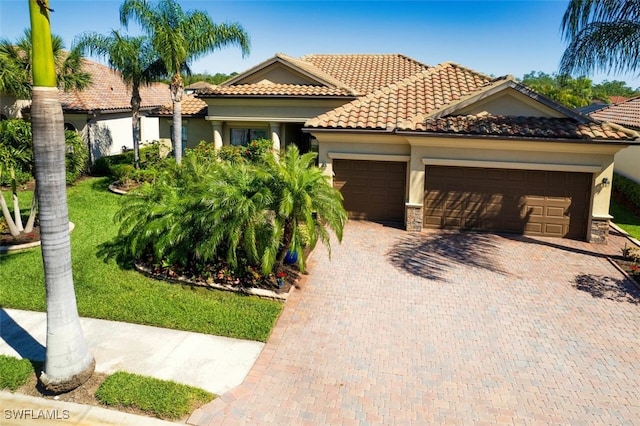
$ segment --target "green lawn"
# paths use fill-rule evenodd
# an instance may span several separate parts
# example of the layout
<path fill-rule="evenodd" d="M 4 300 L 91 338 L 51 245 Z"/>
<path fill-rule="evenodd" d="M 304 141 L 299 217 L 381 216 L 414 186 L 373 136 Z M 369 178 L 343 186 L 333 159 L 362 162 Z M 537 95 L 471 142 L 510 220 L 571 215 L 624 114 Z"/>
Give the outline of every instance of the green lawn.
<path fill-rule="evenodd" d="M 628 233 L 633 237 L 640 240 L 640 218 L 631 212 L 622 205 L 612 199 L 610 207 L 610 214 L 614 217 L 613 222 Z"/>
<path fill-rule="evenodd" d="M 151 279 L 133 270 L 122 269 L 113 260 L 105 261 L 97 255 L 99 245 L 112 239 L 117 233 L 117 228 L 112 219 L 119 206 L 120 196 L 108 192 L 106 179 L 89 178 L 68 189 L 69 219 L 77 225 L 71 235 L 73 274 L 79 312 L 81 316 L 122 321 L 259 341 L 266 341 L 274 324 L 282 309 L 282 305 L 278 302 L 230 293 L 178 285 Z M 40 248 L 0 256 L 0 307 L 45 311 L 45 291 Z M 26 209 L 31 195 L 22 193 L 21 208 Z"/>

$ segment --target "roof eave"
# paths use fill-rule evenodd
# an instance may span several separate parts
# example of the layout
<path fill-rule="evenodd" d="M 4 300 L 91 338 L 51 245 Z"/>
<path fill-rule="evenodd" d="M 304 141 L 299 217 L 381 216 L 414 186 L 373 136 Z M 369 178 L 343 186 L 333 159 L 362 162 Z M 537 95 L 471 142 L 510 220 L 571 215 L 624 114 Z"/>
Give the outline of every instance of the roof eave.
<path fill-rule="evenodd" d="M 569 143 L 619 145 L 640 145 L 640 141 L 636 140 L 615 140 L 605 139 L 559 138 L 530 137 L 522 136 L 513 136 L 497 135 L 458 133 L 436 132 L 428 132 L 413 130 L 396 130 L 395 134 L 406 136 L 434 137 L 461 138 L 474 138 L 499 140 L 541 141 L 550 142 Z"/>

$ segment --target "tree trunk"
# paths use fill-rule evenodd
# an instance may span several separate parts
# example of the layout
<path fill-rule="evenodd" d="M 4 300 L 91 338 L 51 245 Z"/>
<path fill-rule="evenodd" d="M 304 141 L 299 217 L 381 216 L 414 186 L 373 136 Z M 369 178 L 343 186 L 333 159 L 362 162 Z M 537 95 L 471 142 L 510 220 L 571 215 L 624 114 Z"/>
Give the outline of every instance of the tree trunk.
<path fill-rule="evenodd" d="M 183 82 L 180 74 L 175 74 L 172 79 L 170 86 L 173 108 L 173 131 L 172 135 L 174 148 L 174 156 L 177 164 L 181 164 L 182 156 L 182 125 L 181 102 L 183 91 L 184 91 Z"/>
<path fill-rule="evenodd" d="M 12 236 L 16 237 L 20 234 L 20 230 L 18 228 L 15 224 L 13 218 L 11 214 L 4 198 L 4 195 L 0 189 L 0 208 L 3 214 L 6 223 Z"/>
<path fill-rule="evenodd" d="M 84 383 L 93 373 L 94 361 L 88 350 L 80 324 L 73 285 L 68 213 L 66 199 L 65 155 L 63 116 L 59 101 L 57 88 L 33 87 L 33 103 L 31 108 L 33 140 L 36 176 L 38 187 L 37 193 L 40 215 L 40 233 L 45 276 L 47 307 L 47 323 L 46 356 L 44 370 L 40 379 L 45 388 L 56 393 L 69 391 Z"/>
<path fill-rule="evenodd" d="M 139 111 L 141 102 L 141 98 L 140 96 L 138 87 L 134 86 L 131 100 L 132 114 L 132 123 L 134 158 L 134 167 L 138 170 L 140 167 L 140 122 Z"/>
<path fill-rule="evenodd" d="M 38 184 L 37 194 L 40 213 L 40 224 L 41 244 L 46 290 L 47 324 L 46 351 L 44 369 L 39 379 L 46 390 L 56 393 L 70 391 L 83 383 L 93 374 L 95 362 L 89 351 L 80 325 L 72 276 L 71 253 L 66 192 L 64 121 L 57 88 L 49 20 L 48 0 L 29 0 L 33 54 L 32 72 L 34 85 L 32 93 L 31 120 L 36 180 Z"/>

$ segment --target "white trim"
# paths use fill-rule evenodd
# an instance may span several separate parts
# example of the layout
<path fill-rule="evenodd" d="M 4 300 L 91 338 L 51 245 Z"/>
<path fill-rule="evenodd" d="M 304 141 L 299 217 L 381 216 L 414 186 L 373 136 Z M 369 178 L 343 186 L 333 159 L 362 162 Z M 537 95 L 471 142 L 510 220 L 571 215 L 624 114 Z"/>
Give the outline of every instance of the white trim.
<path fill-rule="evenodd" d="M 592 214 L 591 218 L 597 220 L 610 220 L 614 218 L 614 217 L 608 214 Z"/>
<path fill-rule="evenodd" d="M 416 203 L 406 202 L 405 205 L 407 207 L 423 208 L 424 206 L 424 204 Z"/>
<path fill-rule="evenodd" d="M 310 117 L 273 117 L 251 116 L 206 116 L 204 120 L 211 121 L 234 122 L 275 122 L 298 123 L 305 123 Z"/>
<path fill-rule="evenodd" d="M 585 165 L 563 164 L 555 164 L 524 162 L 510 162 L 496 161 L 474 160 L 447 159 L 433 158 L 422 158 L 423 165 L 450 166 L 490 168 L 533 170 L 558 171 L 596 173 L 603 170 L 602 165 Z"/>
<path fill-rule="evenodd" d="M 403 162 L 409 162 L 411 159 L 411 157 L 406 155 L 397 155 L 375 154 L 350 153 L 334 152 L 328 152 L 327 155 L 330 159 L 359 160 L 378 161 Z"/>

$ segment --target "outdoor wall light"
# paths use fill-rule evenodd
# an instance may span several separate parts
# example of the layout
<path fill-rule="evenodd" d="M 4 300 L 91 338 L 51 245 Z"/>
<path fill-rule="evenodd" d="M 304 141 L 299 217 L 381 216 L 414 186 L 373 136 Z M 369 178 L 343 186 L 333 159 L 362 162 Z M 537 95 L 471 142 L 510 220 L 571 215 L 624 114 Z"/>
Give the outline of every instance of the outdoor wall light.
<path fill-rule="evenodd" d="M 610 181 L 609 178 L 605 177 L 602 180 L 602 185 L 606 187 L 608 187 L 610 185 Z"/>

